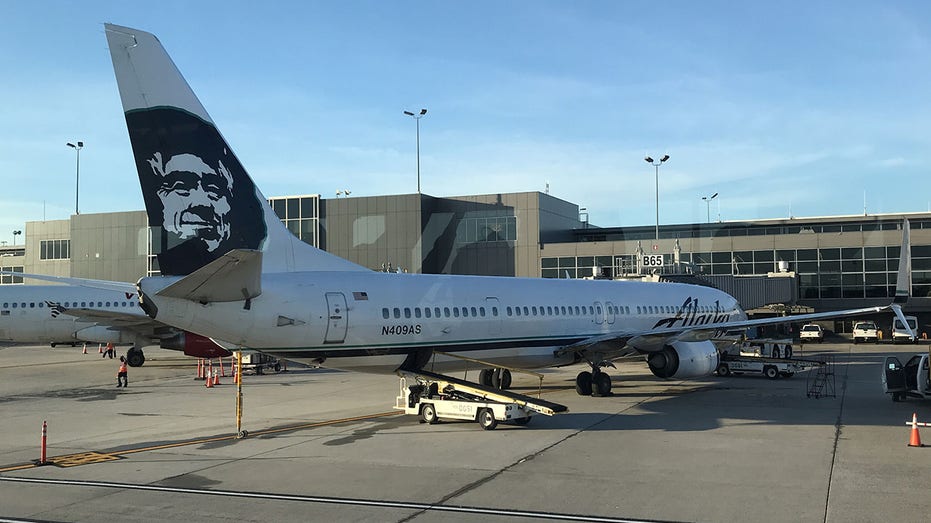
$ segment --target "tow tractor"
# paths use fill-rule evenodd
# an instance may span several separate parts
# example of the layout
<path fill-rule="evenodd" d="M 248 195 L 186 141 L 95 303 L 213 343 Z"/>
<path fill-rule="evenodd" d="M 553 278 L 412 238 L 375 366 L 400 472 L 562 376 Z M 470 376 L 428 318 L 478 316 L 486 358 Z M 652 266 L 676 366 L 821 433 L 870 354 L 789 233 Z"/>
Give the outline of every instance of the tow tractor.
<path fill-rule="evenodd" d="M 419 415 L 425 423 L 434 424 L 443 419 L 451 419 L 475 421 L 485 430 L 493 430 L 501 422 L 509 422 L 519 425 L 527 425 L 533 416 L 538 414 L 551 415 L 569 410 L 565 406 L 529 396 L 422 370 L 416 371 L 402 371 L 398 372 L 400 379 L 400 390 L 394 408 L 403 411 L 407 414 Z"/>

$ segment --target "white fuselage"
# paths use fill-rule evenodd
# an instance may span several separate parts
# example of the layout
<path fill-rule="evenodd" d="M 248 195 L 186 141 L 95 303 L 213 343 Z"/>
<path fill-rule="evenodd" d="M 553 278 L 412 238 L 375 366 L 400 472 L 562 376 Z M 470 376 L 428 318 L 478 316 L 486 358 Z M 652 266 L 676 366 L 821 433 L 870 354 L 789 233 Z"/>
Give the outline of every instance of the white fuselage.
<path fill-rule="evenodd" d="M 0 341 L 18 343 L 77 342 L 83 341 L 97 343 L 131 343 L 135 341 L 131 335 L 91 321 L 82 321 L 54 306 L 59 305 L 64 308 L 105 310 L 146 317 L 139 306 L 137 294 L 73 286 L 51 285 L 0 285 Z"/>
<path fill-rule="evenodd" d="M 202 304 L 183 299 L 156 296 L 158 291 L 176 278 L 144 278 L 140 283 L 142 292 L 158 306 L 157 320 L 185 330 L 296 361 L 370 372 L 393 372 L 413 353 L 449 352 L 497 365 L 528 368 L 564 365 L 574 362 L 572 353 L 560 353 L 559 348 L 607 333 L 642 332 L 661 326 L 703 325 L 747 318 L 733 297 L 716 289 L 696 285 L 595 280 L 563 280 L 499 277 L 394 274 L 373 272 L 306 272 L 262 274 L 262 293 L 246 307 L 244 301 Z M 427 364 L 428 368 L 445 371 L 470 365 L 451 358 L 436 357 Z"/>

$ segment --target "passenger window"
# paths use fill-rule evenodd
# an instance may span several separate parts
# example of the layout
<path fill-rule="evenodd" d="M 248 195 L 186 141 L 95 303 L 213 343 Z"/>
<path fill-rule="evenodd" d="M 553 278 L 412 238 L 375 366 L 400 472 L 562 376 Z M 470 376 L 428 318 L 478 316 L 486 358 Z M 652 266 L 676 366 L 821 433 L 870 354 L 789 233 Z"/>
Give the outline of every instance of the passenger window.
<path fill-rule="evenodd" d="M 425 307 L 427 308 L 424 308 L 424 314 L 426 318 L 431 318 L 431 310 L 429 307 Z"/>
<path fill-rule="evenodd" d="M 393 315 L 395 319 L 399 319 L 400 317 L 400 308 L 395 307 L 394 309 L 393 307 Z"/>
<path fill-rule="evenodd" d="M 477 317 L 477 308 L 473 306 L 472 308 L 471 306 L 471 316 L 473 317 Z"/>
<path fill-rule="evenodd" d="M 39 308 L 44 308 L 44 302 L 39 302 L 38 304 Z"/>
<path fill-rule="evenodd" d="M 513 312 L 511 307 L 509 306 L 506 307 L 506 312 L 507 316 L 511 317 Z"/>
<path fill-rule="evenodd" d="M 30 303 L 30 308 L 35 308 L 35 303 L 33 302 Z"/>
<path fill-rule="evenodd" d="M 86 302 L 81 302 L 81 307 L 86 307 Z"/>
<path fill-rule="evenodd" d="M 405 309 L 404 307 L 404 317 L 409 319 L 410 317 L 411 319 L 411 309 L 406 307 Z"/>
<path fill-rule="evenodd" d="M 459 308 L 457 307 L 453 307 L 452 309 L 453 317 L 458 318 L 459 316 Z"/>
<path fill-rule="evenodd" d="M 602 310 L 601 306 L 597 306 L 596 309 L 596 311 L 598 315 L 602 315 Z"/>
<path fill-rule="evenodd" d="M 12 308 L 17 308 L 18 304 L 17 306 L 17 303 L 13 303 L 12 306 Z"/>
<path fill-rule="evenodd" d="M 434 317 L 439 318 L 441 317 L 441 311 L 439 307 L 435 307 L 434 310 Z"/>
<path fill-rule="evenodd" d="M 479 313 L 481 317 L 485 317 L 486 316 L 486 312 L 484 307 L 480 307 L 479 309 Z"/>
<path fill-rule="evenodd" d="M 530 311 L 528 307 L 527 306 L 523 306 L 523 312 L 524 316 L 528 316 L 530 315 Z"/>
<path fill-rule="evenodd" d="M 384 319 L 389 319 L 390 315 L 388 308 L 383 308 L 382 310 L 382 314 Z"/>
<path fill-rule="evenodd" d="M 497 307 L 492 307 L 492 315 L 495 317 L 499 316 L 498 315 L 498 311 Z"/>
<path fill-rule="evenodd" d="M 521 316 L 521 308 L 519 307 L 515 307 L 515 310 L 516 316 Z"/>
<path fill-rule="evenodd" d="M 448 318 L 451 315 L 449 307 L 444 307 L 444 316 Z"/>
<path fill-rule="evenodd" d="M 532 314 L 535 316 L 537 315 L 537 308 L 536 306 L 532 306 L 531 309 Z"/>
<path fill-rule="evenodd" d="M 415 307 L 414 310 L 414 314 L 415 318 L 421 318 L 421 310 L 419 307 Z"/>

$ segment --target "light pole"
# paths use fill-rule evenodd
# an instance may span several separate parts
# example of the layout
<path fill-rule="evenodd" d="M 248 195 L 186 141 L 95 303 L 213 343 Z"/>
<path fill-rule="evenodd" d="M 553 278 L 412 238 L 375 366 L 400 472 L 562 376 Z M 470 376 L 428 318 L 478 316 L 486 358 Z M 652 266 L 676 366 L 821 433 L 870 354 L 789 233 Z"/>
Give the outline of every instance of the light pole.
<path fill-rule="evenodd" d="M 717 191 L 716 193 L 715 193 L 709 197 L 705 196 L 702 197 L 702 200 L 706 202 L 706 211 L 707 215 L 706 217 L 707 223 L 710 223 L 710 206 L 711 200 L 715 199 L 718 195 Z"/>
<path fill-rule="evenodd" d="M 417 193 L 421 194 L 420 173 L 420 156 L 419 133 L 419 120 L 427 113 L 427 109 L 421 109 L 418 115 L 410 111 L 403 111 L 404 114 L 415 119 L 416 123 L 416 150 L 417 172 Z"/>
<path fill-rule="evenodd" d="M 22 234 L 22 230 L 14 230 L 13 232 L 12 230 L 13 238 L 13 245 L 16 246 L 17 242 L 15 237 Z"/>
<path fill-rule="evenodd" d="M 68 142 L 66 145 L 76 150 L 76 184 L 75 207 L 75 215 L 79 214 L 79 177 L 80 155 L 80 151 L 84 145 L 82 141 L 77 141 L 76 144 Z"/>
<path fill-rule="evenodd" d="M 656 216 L 655 239 L 658 240 L 659 215 L 658 192 L 658 169 L 660 165 L 667 161 L 671 157 L 667 154 L 660 158 L 659 162 L 654 162 L 653 158 L 649 156 L 645 157 L 644 160 L 655 167 L 656 193 Z"/>

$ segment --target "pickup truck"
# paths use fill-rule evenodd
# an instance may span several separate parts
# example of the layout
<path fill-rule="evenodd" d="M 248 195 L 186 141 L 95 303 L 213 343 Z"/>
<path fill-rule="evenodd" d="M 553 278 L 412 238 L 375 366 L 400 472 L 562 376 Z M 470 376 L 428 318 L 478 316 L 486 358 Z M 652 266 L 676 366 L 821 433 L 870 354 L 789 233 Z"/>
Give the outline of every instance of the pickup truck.
<path fill-rule="evenodd" d="M 855 344 L 857 343 L 871 341 L 877 344 L 878 340 L 878 330 L 876 324 L 872 321 L 860 321 L 855 323 L 853 330 L 853 340 Z"/>
<path fill-rule="evenodd" d="M 819 343 L 823 342 L 824 332 L 821 326 L 817 324 L 807 324 L 802 327 L 799 335 L 801 343 L 810 342 L 814 342 Z"/>
<path fill-rule="evenodd" d="M 931 395 L 931 381 L 929 381 L 929 353 L 919 354 L 912 355 L 903 366 L 898 357 L 890 356 L 885 358 L 883 371 L 881 377 L 884 392 L 890 394 L 894 402 L 903 401 L 909 396 L 920 398 L 925 398 Z"/>

